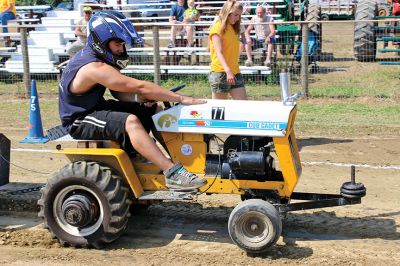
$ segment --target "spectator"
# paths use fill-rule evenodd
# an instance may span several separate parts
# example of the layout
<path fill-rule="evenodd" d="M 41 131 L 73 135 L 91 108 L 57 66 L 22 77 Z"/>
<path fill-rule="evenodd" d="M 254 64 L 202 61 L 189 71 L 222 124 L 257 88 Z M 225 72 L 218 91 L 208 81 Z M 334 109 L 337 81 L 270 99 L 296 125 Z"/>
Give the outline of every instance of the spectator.
<path fill-rule="evenodd" d="M 256 25 L 249 25 L 247 28 L 245 33 L 246 37 L 246 44 L 245 46 L 247 58 L 245 65 L 248 66 L 254 65 L 253 64 L 251 56 L 252 46 L 254 50 L 260 48 L 267 46 L 267 56 L 264 65 L 269 67 L 271 63 L 271 57 L 275 42 L 275 24 L 263 24 L 266 23 L 270 23 L 274 21 L 272 17 L 266 13 L 266 9 L 262 6 L 257 6 L 256 11 L 256 15 L 253 16 L 250 22 Z M 257 38 L 251 38 L 250 34 L 254 27 Z"/>
<path fill-rule="evenodd" d="M 240 72 L 238 61 L 239 61 L 239 47 L 240 21 L 243 8 L 239 2 L 235 1 L 227 1 L 223 6 L 218 19 L 211 27 L 209 35 L 209 42 L 211 62 L 211 67 L 209 76 L 209 80 L 212 90 L 212 99 L 226 99 L 229 93 L 235 100 L 243 100 L 247 99 L 244 81 L 243 77 Z"/>
<path fill-rule="evenodd" d="M 71 59 L 78 51 L 79 51 L 85 47 L 87 43 L 87 24 L 90 19 L 92 15 L 92 8 L 89 6 L 85 6 L 83 9 L 84 16 L 77 24 L 75 28 L 75 35 L 77 36 L 77 40 L 70 45 L 67 50 L 67 53 Z"/>
<path fill-rule="evenodd" d="M 200 15 L 199 11 L 195 8 L 195 4 L 194 0 L 188 0 L 187 5 L 188 3 L 188 7 L 185 11 L 185 16 L 183 21 L 185 24 L 189 24 L 193 23 L 199 19 Z M 186 25 L 185 28 L 185 29 L 187 33 L 187 46 L 189 47 L 193 47 L 194 43 L 193 44 L 194 26 L 190 25 Z"/>
<path fill-rule="evenodd" d="M 171 48 L 175 47 L 175 41 L 177 32 L 180 31 L 182 35 L 186 32 L 182 24 L 185 16 L 185 4 L 184 0 L 178 0 L 178 2 L 171 8 L 169 20 L 170 24 L 172 24 L 171 28 L 171 32 L 170 41 L 167 48 Z M 189 39 L 193 40 L 193 30 L 190 30 L 187 34 L 187 38 L 189 41 Z"/>
<path fill-rule="evenodd" d="M 13 0 L 1 0 L 0 3 L 0 17 L 1 23 L 4 27 L 2 29 L 3 33 L 8 33 L 8 28 L 4 26 L 7 26 L 9 20 L 12 20 L 16 18 L 16 14 L 15 1 Z M 11 41 L 9 36 L 7 36 L 3 38 L 6 40 L 5 46 L 10 46 Z"/>
<path fill-rule="evenodd" d="M 206 184 L 207 180 L 189 172 L 179 163 L 174 163 L 164 155 L 147 132 L 153 130 L 153 136 L 158 136 L 151 117 L 157 110 L 157 104 L 153 101 L 166 101 L 177 102 L 187 105 L 204 103 L 205 101 L 181 95 L 164 89 L 153 83 L 124 76 L 119 71 L 127 66 L 129 59 L 126 46 L 130 46 L 143 42 L 127 18 L 117 11 L 102 11 L 95 14 L 88 23 L 89 36 L 87 45 L 71 59 L 63 72 L 59 85 L 59 111 L 62 124 L 74 139 L 99 139 L 114 140 L 126 149 L 133 148 L 144 157 L 152 162 L 164 172 L 167 187 L 174 189 L 196 189 Z M 107 88 L 117 100 L 107 100 L 103 97 Z M 142 99 L 141 103 L 133 102 L 134 93 Z M 153 100 L 152 104 L 149 100 Z"/>

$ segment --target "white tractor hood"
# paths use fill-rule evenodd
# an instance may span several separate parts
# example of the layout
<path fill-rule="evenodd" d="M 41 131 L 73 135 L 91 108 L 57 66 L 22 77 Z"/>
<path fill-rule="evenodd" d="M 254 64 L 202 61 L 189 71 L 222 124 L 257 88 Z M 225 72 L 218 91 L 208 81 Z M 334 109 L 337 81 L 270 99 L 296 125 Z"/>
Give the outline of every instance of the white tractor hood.
<path fill-rule="evenodd" d="M 290 113 L 295 107 L 295 105 L 285 105 L 281 102 L 275 101 L 250 101 L 228 100 L 207 100 L 207 103 L 198 105 L 178 105 L 156 114 L 152 117 L 157 130 L 163 132 L 178 132 L 216 134 L 242 135 L 255 136 L 282 136 L 286 135 Z"/>

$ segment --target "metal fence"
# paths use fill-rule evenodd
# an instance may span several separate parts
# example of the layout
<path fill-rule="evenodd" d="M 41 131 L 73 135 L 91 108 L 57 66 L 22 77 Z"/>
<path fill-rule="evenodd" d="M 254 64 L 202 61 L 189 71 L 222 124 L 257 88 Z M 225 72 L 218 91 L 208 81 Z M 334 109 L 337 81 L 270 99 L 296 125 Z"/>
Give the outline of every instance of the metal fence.
<path fill-rule="evenodd" d="M 243 50 L 240 57 L 240 66 L 245 78 L 250 97 L 274 96 L 279 94 L 279 72 L 283 69 L 289 69 L 294 89 L 303 91 L 304 95 L 313 97 L 324 96 L 345 97 L 349 95 L 388 97 L 398 96 L 400 84 L 398 74 L 400 62 L 400 41 L 399 20 L 387 20 L 383 21 L 333 21 L 313 23 L 317 25 L 318 32 L 309 31 L 310 22 L 277 23 L 277 43 L 274 48 L 272 64 L 269 68 L 262 66 L 266 56 L 263 48 L 252 51 L 253 66 L 245 67 L 246 56 Z M 208 75 L 210 59 L 208 49 L 208 29 L 210 24 L 196 24 L 195 48 L 187 48 L 184 35 L 177 35 L 176 48 L 168 48 L 170 25 L 165 23 L 135 23 L 134 25 L 146 40 L 146 46 L 129 49 L 130 63 L 123 73 L 135 78 L 151 80 L 166 87 L 184 83 L 195 92 L 204 91 L 201 96 L 211 96 L 208 83 Z M 31 79 L 37 79 L 45 92 L 57 92 L 57 82 L 60 71 L 56 66 L 68 59 L 64 47 L 71 41 L 72 25 L 67 25 L 70 31 L 61 32 L 56 29 L 62 26 L 47 25 L 43 31 L 43 25 L 27 25 L 18 27 L 18 31 L 9 35 L 16 42 L 10 47 L 1 46 L 0 92 L 29 94 L 29 83 Z M 42 38 L 36 45 L 34 38 Z M 369 29 L 373 32 L 365 33 L 365 29 Z M 361 27 L 361 31 L 356 29 Z"/>

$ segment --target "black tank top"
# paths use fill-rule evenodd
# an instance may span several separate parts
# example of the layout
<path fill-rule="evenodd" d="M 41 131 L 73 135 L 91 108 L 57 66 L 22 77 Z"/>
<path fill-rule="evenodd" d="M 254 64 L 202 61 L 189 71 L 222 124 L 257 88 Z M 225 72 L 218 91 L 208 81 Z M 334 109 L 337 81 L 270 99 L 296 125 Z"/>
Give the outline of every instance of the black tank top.
<path fill-rule="evenodd" d="M 72 81 L 75 77 L 80 68 L 89 63 L 94 62 L 104 62 L 99 58 L 98 58 L 91 48 L 87 45 L 73 57 L 64 70 L 59 85 L 59 112 L 62 124 L 65 127 L 69 130 L 70 127 L 76 118 L 84 116 L 94 110 L 97 105 L 104 101 L 103 95 L 104 95 L 106 88 L 100 84 L 96 84 L 91 90 L 83 94 L 74 94 L 70 92 L 69 87 Z"/>

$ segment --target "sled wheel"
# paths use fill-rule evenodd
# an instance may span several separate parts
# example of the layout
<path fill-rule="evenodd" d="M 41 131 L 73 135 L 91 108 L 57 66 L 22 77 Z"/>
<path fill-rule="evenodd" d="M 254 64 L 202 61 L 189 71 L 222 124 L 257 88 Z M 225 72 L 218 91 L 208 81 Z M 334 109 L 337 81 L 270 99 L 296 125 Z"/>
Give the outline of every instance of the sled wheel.
<path fill-rule="evenodd" d="M 39 217 L 44 218 L 44 226 L 49 229 L 53 237 L 58 238 L 59 242 L 64 246 L 83 247 L 87 248 L 90 247 L 100 248 L 103 244 L 112 242 L 118 238 L 124 231 L 127 225 L 129 215 L 129 206 L 131 202 L 129 199 L 129 191 L 124 185 L 121 177 L 117 175 L 109 168 L 94 162 L 79 161 L 67 165 L 49 179 L 47 184 L 42 190 L 41 198 L 38 202 L 40 208 Z"/>
<path fill-rule="evenodd" d="M 230 236 L 234 243 L 247 252 L 255 254 L 262 253 L 268 250 L 269 247 L 276 243 L 280 236 L 282 231 L 282 223 L 278 212 L 273 205 L 265 201 L 258 199 L 251 199 L 243 202 L 233 209 L 230 215 L 228 223 L 228 229 Z"/>
<path fill-rule="evenodd" d="M 377 26 L 377 22 L 369 22 L 359 22 L 355 23 L 354 30 L 354 56 L 358 61 L 363 62 L 375 61 L 376 57 L 376 47 L 377 49 L 375 27 Z M 355 15 L 355 20 L 374 20 L 376 15 L 378 11 L 377 4 L 375 0 L 363 0 L 358 2 Z"/>

